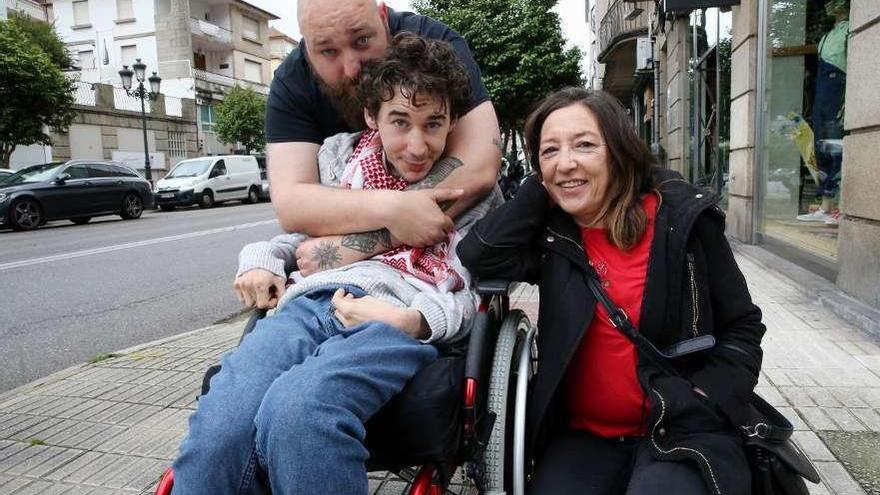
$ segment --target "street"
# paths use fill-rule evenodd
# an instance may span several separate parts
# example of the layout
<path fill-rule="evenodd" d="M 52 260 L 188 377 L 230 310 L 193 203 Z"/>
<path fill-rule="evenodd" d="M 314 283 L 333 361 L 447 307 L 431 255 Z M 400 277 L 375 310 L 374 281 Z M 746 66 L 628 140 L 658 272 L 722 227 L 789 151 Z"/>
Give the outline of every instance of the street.
<path fill-rule="evenodd" d="M 140 220 L 124 221 L 117 216 L 96 218 L 88 225 L 75 225 L 66 221 L 51 222 L 35 231 L 27 232 L 0 231 L 0 342 L 0 393 L 7 390 L 102 354 L 206 326 L 240 311 L 242 307 L 231 290 L 239 248 L 250 242 L 269 238 L 280 232 L 270 203 L 247 205 L 234 203 L 207 210 L 183 209 L 172 212 L 146 211 Z"/>

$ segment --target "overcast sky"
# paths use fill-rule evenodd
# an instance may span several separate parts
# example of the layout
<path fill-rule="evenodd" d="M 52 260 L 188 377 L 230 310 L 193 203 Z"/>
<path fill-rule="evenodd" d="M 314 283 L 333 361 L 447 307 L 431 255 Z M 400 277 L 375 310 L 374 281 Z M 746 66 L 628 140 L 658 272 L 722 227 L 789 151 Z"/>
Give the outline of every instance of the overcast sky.
<path fill-rule="evenodd" d="M 586 35 L 587 28 L 585 23 L 584 0 L 560 0 L 556 8 L 561 18 L 563 31 L 569 43 L 585 49 Z M 247 0 L 250 2 L 275 14 L 281 18 L 276 21 L 272 21 L 272 26 L 298 40 L 301 36 L 298 28 L 296 14 L 296 0 Z M 410 0 L 384 0 L 387 5 L 396 10 L 411 11 L 413 10 Z"/>

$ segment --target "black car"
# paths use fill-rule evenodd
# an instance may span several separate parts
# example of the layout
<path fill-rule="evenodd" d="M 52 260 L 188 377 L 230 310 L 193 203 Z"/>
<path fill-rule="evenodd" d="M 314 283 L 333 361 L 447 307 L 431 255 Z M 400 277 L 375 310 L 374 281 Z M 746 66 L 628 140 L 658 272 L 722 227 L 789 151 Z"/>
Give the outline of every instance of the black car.
<path fill-rule="evenodd" d="M 153 196 L 150 184 L 133 170 L 119 163 L 85 160 L 74 160 L 66 162 L 55 162 L 32 166 L 19 170 L 15 174 L 0 180 L 0 227 L 11 227 L 16 230 L 32 230 L 51 220 L 68 219 L 77 224 L 87 223 L 92 217 L 102 215 L 119 215 L 124 219 L 139 219 L 145 207 L 152 207 Z"/>

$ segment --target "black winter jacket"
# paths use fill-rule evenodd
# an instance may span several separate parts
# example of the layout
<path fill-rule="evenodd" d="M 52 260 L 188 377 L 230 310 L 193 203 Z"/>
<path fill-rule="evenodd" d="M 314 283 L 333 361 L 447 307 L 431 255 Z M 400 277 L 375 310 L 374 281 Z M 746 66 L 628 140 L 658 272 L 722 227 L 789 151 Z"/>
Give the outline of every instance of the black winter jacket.
<path fill-rule="evenodd" d="M 753 304 L 745 281 L 724 234 L 724 215 L 716 205 L 718 196 L 690 185 L 677 172 L 655 169 L 654 180 L 661 197 L 650 256 L 639 331 L 661 349 L 688 338 L 711 333 L 717 341 L 712 349 L 676 359 L 673 363 L 684 378 L 664 375 L 640 355 L 636 373 L 651 403 L 647 440 L 656 458 L 696 462 L 712 494 L 749 494 L 748 468 L 739 433 L 733 425 L 745 424 L 748 401 L 758 378 L 762 356 L 760 342 L 765 329 L 759 308 Z M 547 434 L 560 420 L 559 394 L 566 369 L 594 315 L 596 301 L 587 284 L 587 262 L 578 225 L 558 207 L 550 209 L 547 191 L 535 176 L 525 182 L 514 199 L 482 218 L 457 247 L 462 262 L 478 278 L 500 278 L 537 283 L 540 291 L 538 330 L 538 372 L 533 381 L 527 408 L 527 440 L 530 452 L 539 455 Z M 706 392 L 709 400 L 693 392 L 694 385 Z"/>

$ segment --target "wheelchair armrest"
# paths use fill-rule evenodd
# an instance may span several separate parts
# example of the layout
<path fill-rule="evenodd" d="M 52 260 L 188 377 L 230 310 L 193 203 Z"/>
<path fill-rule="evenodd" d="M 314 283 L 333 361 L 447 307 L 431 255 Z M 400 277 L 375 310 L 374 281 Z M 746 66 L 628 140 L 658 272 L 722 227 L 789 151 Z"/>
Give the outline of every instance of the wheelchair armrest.
<path fill-rule="evenodd" d="M 490 296 L 503 295 L 507 294 L 511 283 L 509 280 L 501 279 L 487 279 L 483 280 L 478 280 L 476 286 L 477 294 Z"/>

